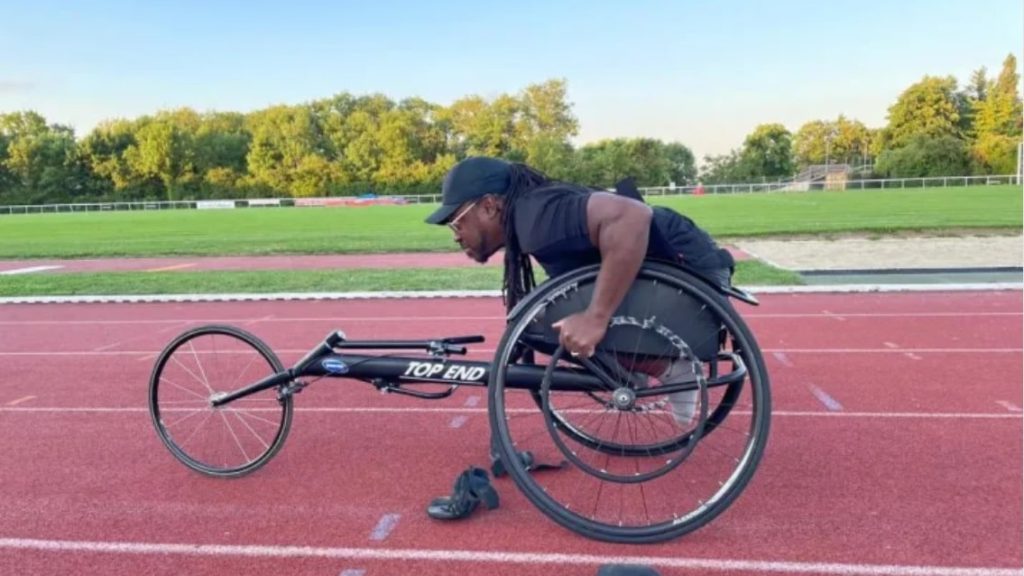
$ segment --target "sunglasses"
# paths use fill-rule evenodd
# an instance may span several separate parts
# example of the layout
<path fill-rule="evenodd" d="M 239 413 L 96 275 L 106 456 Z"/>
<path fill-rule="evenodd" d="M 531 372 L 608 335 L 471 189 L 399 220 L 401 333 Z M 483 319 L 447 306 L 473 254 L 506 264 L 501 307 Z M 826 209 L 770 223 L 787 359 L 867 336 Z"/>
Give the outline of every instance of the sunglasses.
<path fill-rule="evenodd" d="M 454 231 L 458 231 L 457 225 L 458 221 L 462 219 L 480 200 L 476 200 L 471 203 L 461 210 L 455 218 L 448 222 L 448 226 Z"/>

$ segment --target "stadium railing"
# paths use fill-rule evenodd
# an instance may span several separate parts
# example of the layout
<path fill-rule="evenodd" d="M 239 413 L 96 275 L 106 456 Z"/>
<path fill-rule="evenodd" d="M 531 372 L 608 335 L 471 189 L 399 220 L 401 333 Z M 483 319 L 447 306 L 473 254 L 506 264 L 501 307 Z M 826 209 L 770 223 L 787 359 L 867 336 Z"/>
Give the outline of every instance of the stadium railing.
<path fill-rule="evenodd" d="M 398 204 L 431 204 L 440 202 L 440 194 L 424 195 L 402 195 L 367 198 L 361 197 L 244 199 L 157 201 L 46 204 L 40 205 L 0 205 L 0 214 L 62 213 L 114 211 L 251 208 L 355 205 Z M 993 175 L 989 176 L 958 176 L 887 179 L 854 179 L 838 182 L 796 182 L 792 181 L 752 183 L 650 187 L 639 188 L 644 196 L 667 196 L 705 194 L 742 194 L 799 191 L 832 190 L 874 190 L 1021 184 L 1021 177 L 1017 175 Z"/>

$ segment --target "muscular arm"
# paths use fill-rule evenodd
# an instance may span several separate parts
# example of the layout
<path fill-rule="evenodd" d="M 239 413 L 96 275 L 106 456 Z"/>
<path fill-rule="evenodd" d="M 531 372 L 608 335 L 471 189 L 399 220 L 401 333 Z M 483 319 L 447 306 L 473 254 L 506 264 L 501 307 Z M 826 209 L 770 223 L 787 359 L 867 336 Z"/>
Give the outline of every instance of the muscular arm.
<path fill-rule="evenodd" d="M 587 210 L 588 231 L 591 241 L 600 251 L 602 260 L 593 297 L 586 313 L 606 324 L 627 293 L 641 266 L 647 250 L 649 228 L 653 213 L 650 207 L 638 201 L 606 193 L 593 193 L 588 201 Z"/>

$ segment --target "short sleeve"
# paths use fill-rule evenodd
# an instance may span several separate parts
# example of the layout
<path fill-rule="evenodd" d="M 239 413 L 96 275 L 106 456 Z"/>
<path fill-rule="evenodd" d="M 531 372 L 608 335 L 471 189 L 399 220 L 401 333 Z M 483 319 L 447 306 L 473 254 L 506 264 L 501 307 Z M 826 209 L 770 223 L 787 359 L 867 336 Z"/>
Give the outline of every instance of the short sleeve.
<path fill-rule="evenodd" d="M 571 188 L 549 187 L 527 192 L 515 205 L 515 228 L 520 247 L 524 252 L 532 254 L 544 252 L 559 244 L 569 243 L 583 247 L 595 248 L 590 241 L 587 226 L 587 205 L 589 194 Z"/>

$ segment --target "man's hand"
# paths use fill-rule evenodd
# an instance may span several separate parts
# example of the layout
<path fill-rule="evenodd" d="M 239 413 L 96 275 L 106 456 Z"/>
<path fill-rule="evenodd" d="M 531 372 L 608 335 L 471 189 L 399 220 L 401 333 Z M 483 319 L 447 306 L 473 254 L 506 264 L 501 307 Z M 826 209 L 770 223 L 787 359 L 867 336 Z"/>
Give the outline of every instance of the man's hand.
<path fill-rule="evenodd" d="M 573 355 L 592 356 L 598 343 L 603 339 L 608 327 L 608 319 L 586 312 L 582 312 L 565 317 L 551 326 L 559 332 L 559 340 L 563 347 Z"/>

